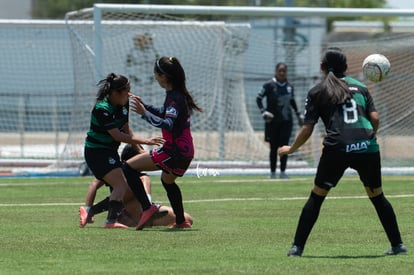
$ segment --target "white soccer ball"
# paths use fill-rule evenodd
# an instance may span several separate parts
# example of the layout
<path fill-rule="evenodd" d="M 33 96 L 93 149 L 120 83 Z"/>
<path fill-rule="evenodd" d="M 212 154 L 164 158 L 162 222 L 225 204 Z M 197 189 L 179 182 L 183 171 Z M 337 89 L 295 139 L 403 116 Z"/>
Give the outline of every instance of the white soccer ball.
<path fill-rule="evenodd" d="M 386 78 L 387 77 L 391 67 L 391 65 L 389 61 L 384 55 L 380 54 L 371 54 L 364 59 L 362 66 L 363 73 L 366 79 L 367 79 L 374 82 L 379 82 Z"/>

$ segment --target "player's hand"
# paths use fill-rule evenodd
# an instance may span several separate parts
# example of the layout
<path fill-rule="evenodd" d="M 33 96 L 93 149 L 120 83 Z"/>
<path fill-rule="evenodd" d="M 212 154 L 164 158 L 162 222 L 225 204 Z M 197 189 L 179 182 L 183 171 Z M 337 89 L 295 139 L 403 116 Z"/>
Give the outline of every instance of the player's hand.
<path fill-rule="evenodd" d="M 144 144 L 151 145 L 159 146 L 163 144 L 165 141 L 166 140 L 159 136 L 155 137 L 153 137 L 149 139 L 146 140 Z"/>
<path fill-rule="evenodd" d="M 146 109 L 145 108 L 142 102 L 140 97 L 132 94 L 129 94 L 130 102 L 130 109 L 134 112 L 138 113 L 138 114 L 142 115 L 144 114 Z"/>
<path fill-rule="evenodd" d="M 279 147 L 278 152 L 279 156 L 282 157 L 282 156 L 290 154 L 290 152 L 291 146 L 290 146 L 284 145 L 286 146 Z"/>
<path fill-rule="evenodd" d="M 274 117 L 274 116 L 271 112 L 265 111 L 262 114 L 262 116 L 266 123 L 267 123 L 271 122 Z"/>

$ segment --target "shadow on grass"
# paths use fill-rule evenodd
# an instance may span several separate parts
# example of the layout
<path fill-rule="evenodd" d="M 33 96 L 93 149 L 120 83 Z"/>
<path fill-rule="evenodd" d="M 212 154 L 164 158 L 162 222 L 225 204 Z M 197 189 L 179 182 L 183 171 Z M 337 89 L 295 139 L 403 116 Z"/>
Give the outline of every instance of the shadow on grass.
<path fill-rule="evenodd" d="M 373 259 L 385 257 L 387 255 L 360 255 L 356 256 L 342 255 L 338 255 L 334 256 L 302 256 L 302 258 L 317 259 Z"/>

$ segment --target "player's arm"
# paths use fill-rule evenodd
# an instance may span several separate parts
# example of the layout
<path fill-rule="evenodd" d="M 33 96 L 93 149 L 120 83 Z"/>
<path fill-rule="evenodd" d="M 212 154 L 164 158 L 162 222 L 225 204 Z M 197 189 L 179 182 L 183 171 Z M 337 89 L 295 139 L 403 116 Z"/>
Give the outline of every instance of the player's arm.
<path fill-rule="evenodd" d="M 164 108 L 162 107 L 156 107 L 152 105 L 146 104 L 142 101 L 140 97 L 132 94 L 129 94 L 130 100 L 132 100 L 131 109 L 135 112 L 139 114 L 143 114 L 141 113 L 146 110 L 155 115 L 160 117 L 161 116 L 162 116 L 164 112 Z"/>
<path fill-rule="evenodd" d="M 290 146 L 283 146 L 278 149 L 278 152 L 279 156 L 290 154 L 294 152 L 304 144 L 312 134 L 314 128 L 314 124 L 306 124 L 301 127 L 301 128 L 292 145 Z"/>
<path fill-rule="evenodd" d="M 369 115 L 369 119 L 373 127 L 374 132 L 377 133 L 377 132 L 379 125 L 379 117 L 378 112 L 374 111 L 375 112 L 370 112 Z"/>
<path fill-rule="evenodd" d="M 256 102 L 258 107 L 261 112 L 262 113 L 266 111 L 266 107 L 265 109 L 262 101 L 265 96 L 266 98 L 266 90 L 263 85 L 256 98 Z"/>
<path fill-rule="evenodd" d="M 132 144 L 136 144 L 157 145 L 161 145 L 163 144 L 165 140 L 161 137 L 153 137 L 148 139 L 144 138 L 140 138 L 135 136 L 131 136 L 121 131 L 117 128 L 113 128 L 106 131 L 108 131 L 108 132 L 115 141 Z"/>
<path fill-rule="evenodd" d="M 173 106 L 168 106 L 166 109 L 165 114 L 165 118 L 160 118 L 162 117 L 157 116 L 146 110 L 142 115 L 141 117 L 149 123 L 154 126 L 158 128 L 164 129 L 170 131 L 174 128 L 173 127 L 175 121 L 178 116 L 178 112 L 176 108 Z"/>
<path fill-rule="evenodd" d="M 130 126 L 129 128 L 129 123 L 126 123 L 123 128 L 122 131 L 123 132 L 127 133 L 128 134 L 132 137 L 134 136 L 134 134 L 131 128 Z M 140 143 L 138 144 L 131 144 L 139 154 L 145 152 L 145 151 L 141 145 Z"/>

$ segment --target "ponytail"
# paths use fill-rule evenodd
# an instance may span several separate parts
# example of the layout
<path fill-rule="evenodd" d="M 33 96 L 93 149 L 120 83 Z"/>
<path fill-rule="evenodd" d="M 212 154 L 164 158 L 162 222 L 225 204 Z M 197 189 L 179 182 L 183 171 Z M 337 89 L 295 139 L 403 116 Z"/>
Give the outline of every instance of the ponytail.
<path fill-rule="evenodd" d="M 352 93 L 349 89 L 347 85 L 344 81 L 339 79 L 345 76 L 344 74 L 347 68 L 347 60 L 345 55 L 340 48 L 328 48 L 324 55 L 321 65 L 321 69 L 326 73 L 326 77 L 320 84 L 320 91 L 316 98 L 316 104 L 321 105 L 331 104 L 336 105 L 344 103 L 348 99 L 352 97 Z"/>
<path fill-rule="evenodd" d="M 99 88 L 96 100 L 99 101 L 103 100 L 106 96 L 111 94 L 114 90 L 118 91 L 122 91 L 130 85 L 128 78 L 122 75 L 118 75 L 114 73 L 109 73 L 106 78 L 101 80 L 96 84 Z"/>

